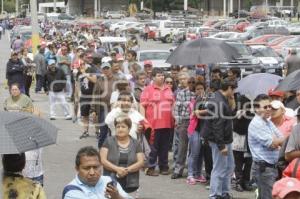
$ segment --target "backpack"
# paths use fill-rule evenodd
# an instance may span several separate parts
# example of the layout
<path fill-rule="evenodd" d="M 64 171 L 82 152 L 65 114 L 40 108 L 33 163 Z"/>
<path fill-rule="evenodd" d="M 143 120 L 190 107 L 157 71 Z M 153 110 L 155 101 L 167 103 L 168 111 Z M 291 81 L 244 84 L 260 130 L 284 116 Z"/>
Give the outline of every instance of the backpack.
<path fill-rule="evenodd" d="M 64 189 L 62 195 L 62 199 L 64 199 L 65 196 L 69 191 L 74 190 L 78 190 L 82 192 L 84 191 L 79 187 L 74 185 L 67 185 Z"/>

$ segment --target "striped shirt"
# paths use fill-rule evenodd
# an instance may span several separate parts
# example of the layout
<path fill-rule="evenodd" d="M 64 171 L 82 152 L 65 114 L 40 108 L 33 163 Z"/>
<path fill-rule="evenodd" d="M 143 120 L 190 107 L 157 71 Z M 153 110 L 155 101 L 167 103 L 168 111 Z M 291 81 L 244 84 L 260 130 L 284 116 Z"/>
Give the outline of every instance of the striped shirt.
<path fill-rule="evenodd" d="M 184 120 L 188 120 L 190 119 L 190 115 L 189 104 L 191 101 L 191 100 L 195 98 L 195 94 L 188 89 L 190 88 L 186 88 L 186 89 L 179 90 L 176 96 L 176 100 L 173 112 L 173 115 L 177 123 L 181 123 Z"/>
<path fill-rule="evenodd" d="M 250 124 L 248 130 L 248 142 L 251 153 L 254 161 L 258 162 L 260 161 L 264 161 L 270 164 L 276 164 L 278 160 L 279 155 L 279 151 L 280 150 L 271 148 L 273 137 L 279 137 L 277 138 L 283 137 L 283 136 L 273 123 L 269 120 L 265 120 L 261 117 L 257 115 L 255 115 Z"/>

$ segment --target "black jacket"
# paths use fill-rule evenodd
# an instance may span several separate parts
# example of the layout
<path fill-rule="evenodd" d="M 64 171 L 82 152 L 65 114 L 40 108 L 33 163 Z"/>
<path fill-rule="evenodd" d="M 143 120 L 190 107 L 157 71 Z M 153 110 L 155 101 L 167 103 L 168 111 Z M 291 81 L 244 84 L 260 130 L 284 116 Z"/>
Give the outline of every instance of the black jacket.
<path fill-rule="evenodd" d="M 12 61 L 14 60 L 10 59 L 7 64 L 6 71 L 6 77 L 8 81 L 8 84 L 9 86 L 14 83 L 18 83 L 22 88 L 24 85 L 24 67 L 25 69 L 24 65 L 20 59 L 16 60 L 18 61 Z"/>
<path fill-rule="evenodd" d="M 206 119 L 204 125 L 205 125 L 204 136 L 203 134 L 204 138 L 205 139 L 212 142 L 217 144 L 220 150 L 224 149 L 226 144 L 229 144 L 233 142 L 233 131 L 232 126 L 233 128 L 232 117 L 233 115 L 227 99 L 218 91 L 214 93 L 214 97 L 210 98 L 207 105 L 207 108 L 209 112 L 208 119 Z"/>
<path fill-rule="evenodd" d="M 66 78 L 64 73 L 61 69 L 57 68 L 56 68 L 55 72 L 48 70 L 46 74 L 46 79 L 48 87 L 49 90 L 55 92 L 59 92 L 63 91 L 66 86 Z M 53 85 L 50 84 L 54 83 L 53 84 Z M 58 82 L 55 82 L 56 81 Z"/>

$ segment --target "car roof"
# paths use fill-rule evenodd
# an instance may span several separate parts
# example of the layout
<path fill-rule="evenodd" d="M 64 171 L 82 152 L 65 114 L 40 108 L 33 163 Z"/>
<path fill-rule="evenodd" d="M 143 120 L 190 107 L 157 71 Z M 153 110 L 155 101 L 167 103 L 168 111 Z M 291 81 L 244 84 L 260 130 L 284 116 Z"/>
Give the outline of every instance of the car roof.
<path fill-rule="evenodd" d="M 125 43 L 127 42 L 127 38 L 125 37 L 99 37 L 100 41 L 103 43 Z"/>
<path fill-rule="evenodd" d="M 138 52 L 138 53 L 142 53 L 151 52 L 171 52 L 168 50 L 141 50 L 139 51 Z"/>

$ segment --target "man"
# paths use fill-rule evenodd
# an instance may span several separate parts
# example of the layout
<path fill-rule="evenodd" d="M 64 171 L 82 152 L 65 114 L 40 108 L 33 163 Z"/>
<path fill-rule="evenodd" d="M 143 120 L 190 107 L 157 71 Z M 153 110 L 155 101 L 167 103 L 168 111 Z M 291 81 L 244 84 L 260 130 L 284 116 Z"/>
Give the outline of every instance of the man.
<path fill-rule="evenodd" d="M 97 69 L 93 64 L 93 58 L 91 54 L 86 54 L 85 59 L 86 64 L 82 64 L 79 69 L 78 78 L 81 93 L 79 101 L 80 103 L 80 110 L 82 119 L 83 127 L 83 132 L 81 136 L 80 135 L 80 139 L 85 138 L 89 136 L 89 121 L 90 109 L 91 105 L 94 86 L 97 80 Z M 98 132 L 96 132 L 96 135 L 98 135 Z"/>
<path fill-rule="evenodd" d="M 148 121 L 154 131 L 154 139 L 149 159 L 149 168 L 146 172 L 146 175 L 152 176 L 156 176 L 160 175 L 154 170 L 157 164 L 157 158 L 161 174 L 165 175 L 169 175 L 168 156 L 169 144 L 171 133 L 171 129 L 173 126 L 172 107 L 174 103 L 174 99 L 173 94 L 169 86 L 164 85 L 164 75 L 162 69 L 158 68 L 154 68 L 152 72 L 153 83 L 146 87 L 142 93 L 140 99 L 141 104 L 145 110 L 145 117 Z"/>
<path fill-rule="evenodd" d="M 0 23 L 0 41 L 2 37 L 2 33 L 4 35 L 3 29 L 4 30 L 1 25 Z"/>
<path fill-rule="evenodd" d="M 68 98 L 71 98 L 72 94 L 73 90 L 72 92 L 71 74 L 71 68 L 70 70 L 71 64 L 71 58 L 68 54 L 68 48 L 66 46 L 62 46 L 61 49 L 61 54 L 57 56 L 58 67 L 64 71 L 66 78 L 67 82 L 66 87 L 66 94 Z"/>
<path fill-rule="evenodd" d="M 300 158 L 300 109 L 298 109 L 296 116 L 297 116 L 297 120 L 298 124 L 295 126 L 294 127 L 290 136 L 288 140 L 287 146 L 285 152 L 285 159 L 289 162 L 290 162 L 296 158 Z"/>
<path fill-rule="evenodd" d="M 290 55 L 286 58 L 285 62 L 286 68 L 286 76 L 295 71 L 299 69 L 300 69 L 300 58 L 297 54 L 297 50 L 295 49 L 291 49 L 290 51 Z"/>
<path fill-rule="evenodd" d="M 213 70 L 212 68 L 211 77 L 211 82 L 215 80 L 221 80 L 222 78 L 222 73 L 220 69 L 218 68 L 214 68 Z"/>
<path fill-rule="evenodd" d="M 274 124 L 279 130 L 282 134 L 283 136 L 287 137 L 291 134 L 293 126 L 296 124 L 296 119 L 295 117 L 291 117 L 286 115 L 286 109 L 281 101 L 275 100 L 271 102 L 272 110 L 271 116 L 271 120 Z"/>
<path fill-rule="evenodd" d="M 179 81 L 182 88 L 182 89 L 177 92 L 174 110 L 173 114 L 175 119 L 175 126 L 176 128 L 175 133 L 177 134 L 178 140 L 178 151 L 175 164 L 174 171 L 173 175 L 171 177 L 172 179 L 176 179 L 182 177 L 183 170 L 185 165 L 188 146 L 188 135 L 187 131 L 189 124 L 190 119 L 189 104 L 194 97 L 195 99 L 195 96 L 194 92 L 190 91 L 188 83 L 189 77 L 188 73 L 182 72 L 180 73 L 179 74 Z"/>
<path fill-rule="evenodd" d="M 238 82 L 241 75 L 241 71 L 240 68 L 236 67 L 232 67 L 234 68 L 230 68 L 227 72 L 227 77 L 226 79 L 230 81 Z"/>
<path fill-rule="evenodd" d="M 111 68 L 111 64 L 107 62 L 105 62 L 101 65 L 102 71 L 102 76 L 100 76 L 94 86 L 93 93 L 93 97 L 90 111 L 95 118 L 97 114 L 97 116 L 98 120 L 96 126 L 100 128 L 100 134 L 98 138 L 98 146 L 100 149 L 105 140 L 108 135 L 109 131 L 108 127 L 105 123 L 105 119 L 106 115 L 110 112 L 111 108 L 110 104 L 110 100 L 112 92 L 113 92 L 114 84 L 116 80 L 112 74 Z"/>
<path fill-rule="evenodd" d="M 143 64 L 144 66 L 144 72 L 145 72 L 147 77 L 146 80 L 146 85 L 150 85 L 152 80 L 152 75 L 153 65 L 152 61 L 148 60 L 145 60 Z"/>
<path fill-rule="evenodd" d="M 256 115 L 252 120 L 248 128 L 248 142 L 251 153 L 253 159 L 253 163 L 252 168 L 253 177 L 256 181 L 258 188 L 258 199 L 268 199 L 272 198 L 272 187 L 278 175 L 278 171 L 276 165 L 278 161 L 279 155 L 279 149 L 282 144 L 284 140 L 283 136 L 273 123 L 269 120 L 271 116 L 271 105 L 269 96 L 262 94 L 256 97 L 254 101 L 254 106 Z"/>
<path fill-rule="evenodd" d="M 109 183 L 115 181 L 111 177 L 105 176 L 101 176 L 101 168 L 99 152 L 92 147 L 84 147 L 79 150 L 76 156 L 75 165 L 77 173 L 75 179 L 70 182 L 64 189 L 62 198 L 65 199 L 108 199 L 106 198 L 115 199 L 132 199 L 122 188 L 118 182 L 115 186 Z"/>
<path fill-rule="evenodd" d="M 234 171 L 234 160 L 232 147 L 233 137 L 233 131 L 232 110 L 229 104 L 228 99 L 232 98 L 236 87 L 236 82 L 225 80 L 221 82 L 220 89 L 214 93 L 214 98 L 210 98 L 208 102 L 207 108 L 210 114 L 205 122 L 204 139 L 209 141 L 210 146 L 212 151 L 213 163 L 213 169 L 211 174 L 210 189 L 210 199 L 227 199 L 231 198 L 230 194 L 231 180 L 232 175 Z"/>
<path fill-rule="evenodd" d="M 45 92 L 47 92 L 48 91 L 45 79 L 45 77 L 47 70 L 46 61 L 44 56 L 45 50 L 44 46 L 38 46 L 38 53 L 34 58 L 34 62 L 36 65 L 36 86 L 35 91 L 36 93 L 40 93 L 43 87 L 44 91 Z"/>
<path fill-rule="evenodd" d="M 11 57 L 7 63 L 6 68 L 6 77 L 9 88 L 12 84 L 17 83 L 19 84 L 20 89 L 22 93 L 25 93 L 25 89 L 24 74 L 25 67 L 23 63 L 18 57 L 18 53 L 16 52 L 12 52 Z"/>
<path fill-rule="evenodd" d="M 119 79 L 126 78 L 124 73 L 121 71 L 120 64 L 119 62 L 115 60 L 116 61 L 112 61 L 111 64 L 111 68 L 113 76 L 117 79 Z"/>
<path fill-rule="evenodd" d="M 146 77 L 146 73 L 142 71 L 138 71 L 136 75 L 137 79 L 134 85 L 134 96 L 137 102 L 140 102 L 140 98 L 141 94 L 144 89 L 146 85 L 145 83 Z"/>
<path fill-rule="evenodd" d="M 50 120 L 54 120 L 56 119 L 55 106 L 59 104 L 60 105 L 62 106 L 66 120 L 71 120 L 72 118 L 70 112 L 70 108 L 67 102 L 66 102 L 64 90 L 66 85 L 66 79 L 64 73 L 61 69 L 57 68 L 55 60 L 49 60 L 48 65 L 48 70 L 46 74 L 46 82 L 48 83 L 49 93 L 50 113 Z"/>
<path fill-rule="evenodd" d="M 175 84 L 175 87 L 177 87 L 178 83 L 179 85 L 178 78 L 178 74 L 180 71 L 180 66 L 176 65 L 171 65 L 170 71 L 171 69 L 170 73 L 171 71 L 170 75 L 173 80 Z"/>
<path fill-rule="evenodd" d="M 13 50 L 19 52 L 24 46 L 23 40 L 22 42 L 20 35 L 19 37 L 19 34 L 16 38 L 16 39 L 12 44 L 12 46 L 11 46 Z"/>

